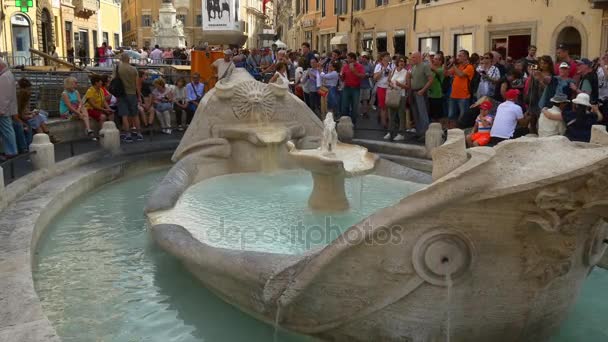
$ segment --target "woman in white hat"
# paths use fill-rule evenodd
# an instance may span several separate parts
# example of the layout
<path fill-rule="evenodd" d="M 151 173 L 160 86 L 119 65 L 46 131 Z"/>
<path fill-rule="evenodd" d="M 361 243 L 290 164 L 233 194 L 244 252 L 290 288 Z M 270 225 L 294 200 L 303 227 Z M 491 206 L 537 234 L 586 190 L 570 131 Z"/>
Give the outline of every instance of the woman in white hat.
<path fill-rule="evenodd" d="M 589 95 L 585 93 L 581 93 L 571 102 L 575 105 L 573 111 L 566 111 L 563 116 L 566 126 L 566 132 L 565 134 L 570 140 L 575 141 L 589 142 L 590 140 L 592 126 L 597 124 L 602 121 L 603 118 L 601 113 L 598 108 L 597 104 L 593 105 L 591 104 Z"/>
<path fill-rule="evenodd" d="M 569 106 L 570 101 L 566 95 L 562 94 L 557 94 L 549 101 L 554 105 L 550 108 L 546 107 L 542 109 L 538 124 L 538 137 L 546 137 L 560 135 L 564 135 L 566 128 L 563 117 L 563 114 Z"/>

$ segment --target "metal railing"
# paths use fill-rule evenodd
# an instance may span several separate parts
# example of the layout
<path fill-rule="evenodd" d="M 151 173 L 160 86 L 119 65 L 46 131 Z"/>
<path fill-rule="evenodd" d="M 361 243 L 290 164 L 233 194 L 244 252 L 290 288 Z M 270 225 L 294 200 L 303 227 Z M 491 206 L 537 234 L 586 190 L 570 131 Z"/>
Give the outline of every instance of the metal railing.
<path fill-rule="evenodd" d="M 21 154 L 20 154 L 12 158 L 6 160 L 0 163 L 0 167 L 4 170 L 9 170 L 8 179 L 5 175 L 5 184 L 10 183 L 16 179 L 15 173 L 16 173 L 15 167 L 15 163 L 25 160 L 29 159 L 31 155 L 36 154 L 36 151 L 33 151 Z"/>
<path fill-rule="evenodd" d="M 55 57 L 75 66 L 83 68 L 88 67 L 113 67 L 119 63 L 119 57 L 115 56 L 111 57 L 90 57 L 86 56 L 80 57 L 79 56 L 69 57 Z M 39 56 L 12 56 L 5 53 L 2 57 L 10 67 L 29 66 L 56 66 L 56 63 Z M 178 58 L 164 58 L 157 60 L 153 60 L 150 58 L 144 58 L 133 56 L 131 56 L 130 63 L 134 65 L 190 65 L 190 61 Z"/>

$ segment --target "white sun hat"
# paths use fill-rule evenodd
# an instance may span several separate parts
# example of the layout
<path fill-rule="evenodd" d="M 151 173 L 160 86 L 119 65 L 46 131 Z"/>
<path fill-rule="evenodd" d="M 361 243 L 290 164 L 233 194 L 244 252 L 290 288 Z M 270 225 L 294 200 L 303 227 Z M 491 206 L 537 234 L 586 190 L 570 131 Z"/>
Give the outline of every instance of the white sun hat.
<path fill-rule="evenodd" d="M 582 105 L 587 107 L 591 107 L 590 98 L 588 94 L 584 93 L 579 93 L 573 101 L 572 99 L 572 103 L 579 105 Z"/>

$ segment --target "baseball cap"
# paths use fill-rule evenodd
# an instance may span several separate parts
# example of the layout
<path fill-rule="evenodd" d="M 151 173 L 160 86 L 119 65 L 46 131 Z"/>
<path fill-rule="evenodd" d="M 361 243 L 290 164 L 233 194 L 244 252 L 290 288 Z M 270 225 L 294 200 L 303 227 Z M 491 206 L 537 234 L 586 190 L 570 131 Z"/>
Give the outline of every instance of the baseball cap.
<path fill-rule="evenodd" d="M 570 68 L 570 65 L 566 62 L 562 62 L 559 67 L 560 68 Z"/>
<path fill-rule="evenodd" d="M 586 58 L 582 58 L 582 59 L 576 61 L 577 64 L 584 64 L 590 66 L 593 64 L 590 60 Z"/>
<path fill-rule="evenodd" d="M 492 102 L 488 101 L 485 101 L 480 104 L 479 108 L 483 110 L 488 110 L 492 108 L 493 107 Z"/>
<path fill-rule="evenodd" d="M 226 49 L 224 52 L 224 54 L 228 55 L 232 55 L 233 53 L 234 52 L 230 49 Z"/>
<path fill-rule="evenodd" d="M 516 89 L 510 89 L 505 93 L 505 97 L 507 100 L 511 100 L 515 99 L 520 95 L 520 91 Z"/>

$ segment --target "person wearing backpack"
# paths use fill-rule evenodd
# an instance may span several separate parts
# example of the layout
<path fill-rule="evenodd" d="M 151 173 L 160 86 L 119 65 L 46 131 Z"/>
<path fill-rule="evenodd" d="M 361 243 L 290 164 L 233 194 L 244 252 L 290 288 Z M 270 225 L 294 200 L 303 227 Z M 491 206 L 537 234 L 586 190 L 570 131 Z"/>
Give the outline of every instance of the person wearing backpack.
<path fill-rule="evenodd" d="M 449 128 L 455 128 L 457 125 L 457 121 L 465 112 L 468 107 L 472 95 L 470 89 L 471 82 L 475 74 L 474 67 L 469 62 L 469 52 L 466 50 L 460 50 L 457 55 L 457 62 L 446 72 L 453 76 L 452 87 L 449 103 L 449 107 L 448 116 L 449 122 L 448 124 Z"/>
<path fill-rule="evenodd" d="M 140 126 L 138 106 L 138 96 L 137 85 L 138 73 L 137 69 L 129 64 L 130 56 L 124 52 L 120 57 L 120 63 L 116 68 L 116 74 L 110 85 L 110 92 L 117 98 L 118 108 L 118 115 L 121 117 L 123 134 L 120 136 L 124 142 L 133 142 L 133 135 L 137 141 L 143 141 L 143 137 L 141 133 Z"/>

